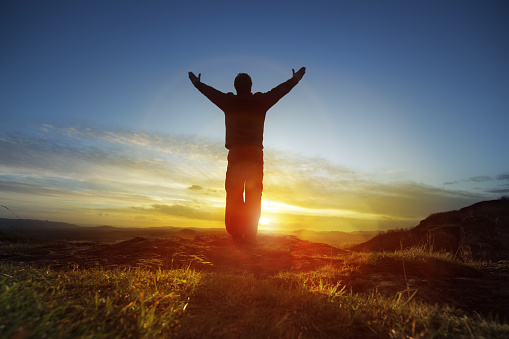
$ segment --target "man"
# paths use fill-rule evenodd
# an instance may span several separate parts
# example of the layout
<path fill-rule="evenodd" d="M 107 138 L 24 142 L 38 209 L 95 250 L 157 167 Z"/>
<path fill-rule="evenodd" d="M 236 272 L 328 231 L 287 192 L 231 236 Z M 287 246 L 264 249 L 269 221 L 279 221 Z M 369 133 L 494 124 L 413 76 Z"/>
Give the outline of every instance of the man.
<path fill-rule="evenodd" d="M 226 194 L 225 226 L 236 242 L 253 242 L 257 232 L 261 209 L 261 199 L 263 187 L 263 135 L 266 112 L 294 87 L 304 76 L 306 70 L 303 66 L 297 73 L 292 69 L 293 77 L 266 93 L 258 92 L 254 94 L 251 92 L 252 82 L 250 76 L 245 73 L 239 73 L 235 79 L 234 84 L 237 94 L 221 92 L 201 82 L 201 72 L 197 77 L 189 71 L 189 77 L 194 86 L 212 102 L 220 108 L 225 114 L 226 137 L 225 147 L 229 150 L 225 184 Z"/>

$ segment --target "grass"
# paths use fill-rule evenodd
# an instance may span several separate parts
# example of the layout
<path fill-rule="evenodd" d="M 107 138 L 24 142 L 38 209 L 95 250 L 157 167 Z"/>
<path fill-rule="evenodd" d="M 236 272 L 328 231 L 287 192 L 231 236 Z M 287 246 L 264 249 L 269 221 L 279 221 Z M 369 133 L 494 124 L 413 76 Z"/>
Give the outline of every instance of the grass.
<path fill-rule="evenodd" d="M 72 337 L 90 338 L 103 337 L 156 337 L 168 335 L 178 324 L 179 319 L 187 306 L 188 299 L 200 279 L 200 274 L 190 270 L 179 270 L 150 272 L 141 269 L 129 270 L 86 270 L 58 271 L 47 269 L 11 266 L 3 263 L 0 267 L 0 337 L 49 337 L 53 338 Z"/>
<path fill-rule="evenodd" d="M 254 338 L 314 338 L 318 337 L 363 338 L 478 338 L 501 338 L 509 336 L 509 326 L 495 319 L 465 312 L 446 305 L 430 304 L 417 300 L 414 293 L 406 290 L 387 295 L 374 290 L 367 293 L 354 293 L 348 286 L 361 267 L 374 265 L 382 268 L 396 266 L 400 269 L 403 262 L 408 267 L 421 262 L 445 261 L 453 265 L 459 265 L 452 257 L 418 250 L 407 250 L 397 253 L 365 253 L 353 254 L 344 258 L 345 263 L 341 269 L 326 267 L 305 273 L 283 272 L 267 277 L 256 277 L 250 274 L 205 273 L 187 269 L 152 271 L 141 269 L 109 270 L 105 269 L 83 270 L 58 270 L 13 265 L 5 262 L 0 264 L 0 337 L 101 338 L 147 338 L 168 337 L 173 338 L 233 337 Z"/>

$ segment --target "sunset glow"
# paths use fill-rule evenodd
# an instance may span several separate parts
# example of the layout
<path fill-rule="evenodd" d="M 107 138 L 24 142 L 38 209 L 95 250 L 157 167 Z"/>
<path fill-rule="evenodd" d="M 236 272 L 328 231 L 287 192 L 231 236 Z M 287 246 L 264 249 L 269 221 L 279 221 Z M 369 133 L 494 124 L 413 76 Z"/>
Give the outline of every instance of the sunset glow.
<path fill-rule="evenodd" d="M 197 140 L 193 138 L 174 139 L 168 136 L 96 129 L 62 128 L 46 125 L 33 132 L 41 137 L 35 139 L 29 135 L 19 135 L 1 140 L 3 145 L 14 150 L 0 169 L 12 181 L 3 183 L 3 192 L 10 192 L 2 200 L 2 204 L 10 208 L 2 211 L 2 217 L 12 217 L 14 212 L 21 217 L 60 220 L 82 224 L 146 227 L 150 226 L 223 227 L 225 194 L 223 181 L 226 168 L 226 152 L 219 142 Z M 377 182 L 375 177 L 369 180 L 369 174 L 356 172 L 331 164 L 324 166 L 324 159 L 284 156 L 276 150 L 266 150 L 267 158 L 272 160 L 266 166 L 260 225 L 269 230 L 288 230 L 312 227 L 316 230 L 373 230 L 414 224 L 439 206 L 446 206 L 452 201 L 458 204 L 466 204 L 473 196 L 464 192 L 444 190 L 408 182 Z M 30 162 L 22 162 L 26 158 L 31 158 Z"/>

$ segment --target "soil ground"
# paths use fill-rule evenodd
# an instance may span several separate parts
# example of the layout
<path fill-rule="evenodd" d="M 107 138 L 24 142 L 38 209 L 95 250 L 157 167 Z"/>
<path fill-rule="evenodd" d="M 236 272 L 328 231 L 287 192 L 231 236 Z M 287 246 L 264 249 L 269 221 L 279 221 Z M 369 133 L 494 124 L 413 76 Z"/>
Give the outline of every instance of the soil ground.
<path fill-rule="evenodd" d="M 316 271 L 333 275 L 355 293 L 371 293 L 375 291 L 392 296 L 401 291 L 412 293 L 417 290 L 415 298 L 431 303 L 448 304 L 467 311 L 498 316 L 501 321 L 509 321 L 509 260 L 473 266 L 443 261 L 432 263 L 412 264 L 387 260 L 352 260 L 355 256 L 349 251 L 335 248 L 325 244 L 304 241 L 292 236 L 275 236 L 263 235 L 258 237 L 256 244 L 236 244 L 229 236 L 199 236 L 192 240 L 180 238 L 137 237 L 130 240 L 112 243 L 72 242 L 50 242 L 18 251 L 7 250 L 8 245 L 0 245 L 0 260 L 17 265 L 31 265 L 49 267 L 56 269 L 70 269 L 117 268 L 140 267 L 164 270 L 189 267 L 199 271 L 229 274 L 252 274 L 256 277 L 269 277 L 281 272 L 310 273 Z"/>

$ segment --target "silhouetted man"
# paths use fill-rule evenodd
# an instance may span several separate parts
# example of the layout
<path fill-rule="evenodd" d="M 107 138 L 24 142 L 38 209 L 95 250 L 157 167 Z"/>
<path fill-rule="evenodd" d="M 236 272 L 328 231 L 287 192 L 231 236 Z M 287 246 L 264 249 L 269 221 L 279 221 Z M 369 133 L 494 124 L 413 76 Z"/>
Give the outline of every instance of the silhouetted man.
<path fill-rule="evenodd" d="M 189 77 L 194 86 L 225 113 L 226 139 L 225 147 L 229 150 L 225 184 L 226 194 L 225 226 L 227 230 L 232 236 L 235 241 L 253 241 L 257 232 L 261 209 L 261 199 L 263 187 L 263 135 L 266 112 L 294 87 L 303 78 L 306 68 L 302 67 L 298 72 L 292 71 L 293 77 L 266 93 L 251 93 L 252 81 L 249 75 L 245 73 L 239 73 L 235 79 L 234 84 L 237 94 L 221 92 L 201 82 L 201 72 L 197 77 L 189 71 Z"/>

